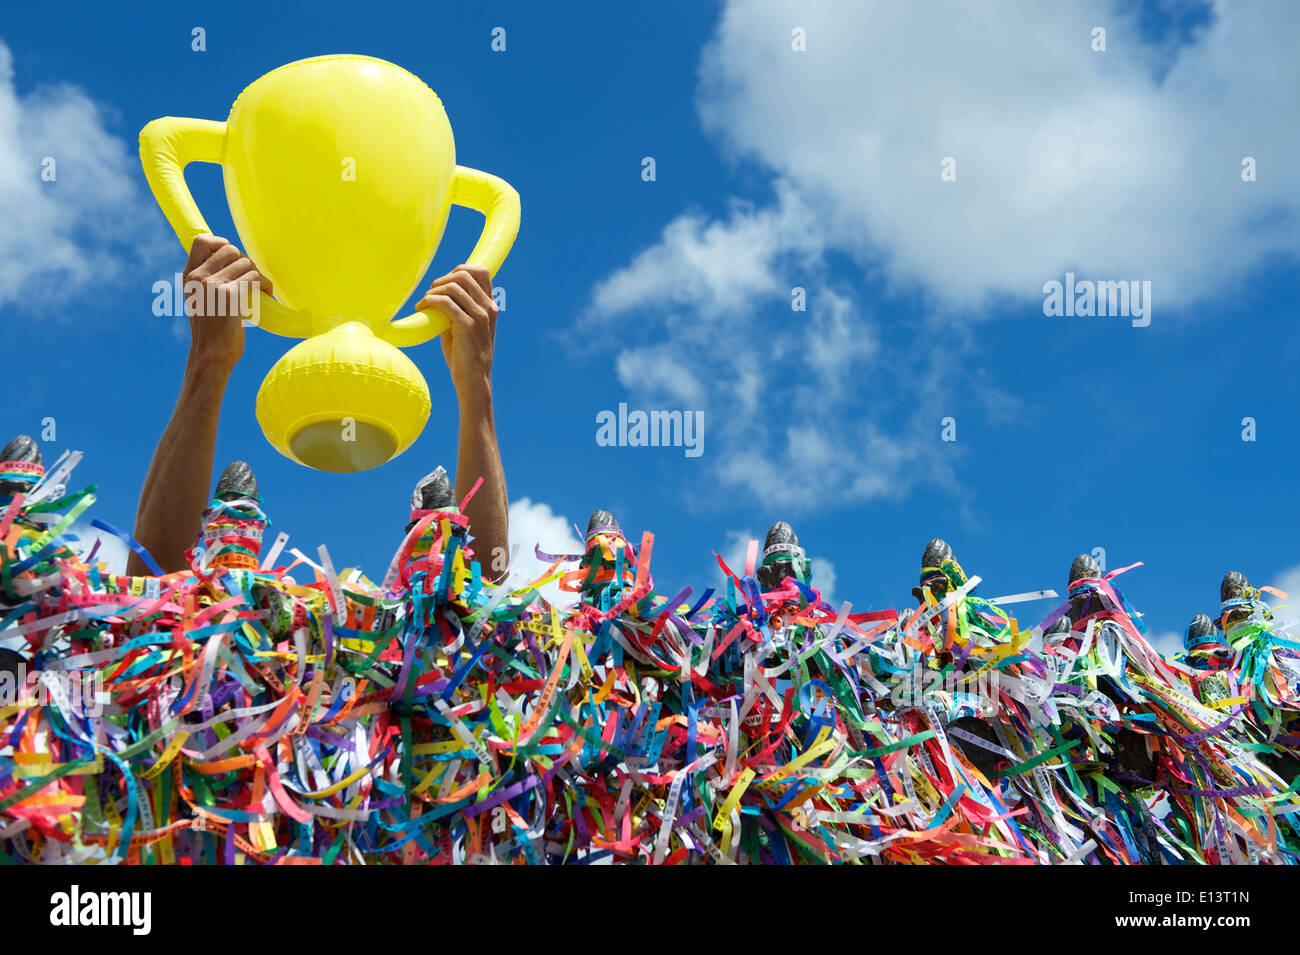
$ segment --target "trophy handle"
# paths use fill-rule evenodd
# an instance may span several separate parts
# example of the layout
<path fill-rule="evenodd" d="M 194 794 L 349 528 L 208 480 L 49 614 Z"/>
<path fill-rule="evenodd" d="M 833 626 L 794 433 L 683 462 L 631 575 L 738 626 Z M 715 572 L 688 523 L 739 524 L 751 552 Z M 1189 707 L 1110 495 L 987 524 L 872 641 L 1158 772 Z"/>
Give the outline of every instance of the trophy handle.
<path fill-rule="evenodd" d="M 186 184 L 183 171 L 188 163 L 196 161 L 220 164 L 223 158 L 226 130 L 226 123 L 187 118 L 164 117 L 148 123 L 140 133 L 140 155 L 147 181 L 158 203 L 187 253 L 197 236 L 211 233 Z M 255 324 L 271 333 L 287 337 L 306 338 L 312 331 L 308 313 L 289 308 L 262 291 Z"/>
<path fill-rule="evenodd" d="M 485 266 L 491 275 L 495 275 L 509 252 L 518 232 L 521 212 L 519 195 L 516 190 L 499 177 L 464 166 L 456 166 L 453 183 L 451 203 L 483 212 L 485 219 L 483 230 L 466 264 Z M 378 336 L 396 346 L 403 347 L 420 344 L 434 338 L 449 327 L 450 321 L 439 311 L 419 311 L 376 331 Z"/>

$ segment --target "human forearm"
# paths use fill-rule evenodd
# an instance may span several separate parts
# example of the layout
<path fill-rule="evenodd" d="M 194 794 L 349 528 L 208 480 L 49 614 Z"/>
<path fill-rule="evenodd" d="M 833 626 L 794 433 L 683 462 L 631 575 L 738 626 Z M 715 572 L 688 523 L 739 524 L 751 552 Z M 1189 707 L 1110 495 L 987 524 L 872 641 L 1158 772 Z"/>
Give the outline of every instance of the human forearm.
<path fill-rule="evenodd" d="M 508 554 L 508 499 L 495 431 L 491 379 L 497 311 L 489 271 L 483 266 L 463 265 L 437 280 L 417 305 L 419 310 L 437 309 L 448 318 L 448 326 L 441 336 L 441 344 L 456 391 L 459 408 L 459 428 L 456 497 L 461 502 L 481 477 L 483 483 L 466 509 L 471 532 L 475 537 L 474 553 L 488 576 L 498 578 Z"/>
<path fill-rule="evenodd" d="M 153 457 L 140 498 L 134 535 L 167 573 L 185 569 L 185 550 L 193 546 L 208 499 L 221 402 L 231 369 L 221 364 L 191 353 L 174 412 Z M 141 575 L 148 572 L 139 556 L 132 553 L 128 565 L 128 574 Z"/>
<path fill-rule="evenodd" d="M 245 256 L 224 238 L 202 234 L 194 239 L 183 277 L 191 335 L 191 347 L 176 408 L 154 454 L 139 501 L 134 535 L 166 573 L 185 569 L 185 550 L 193 545 L 207 503 L 221 403 L 229 376 L 242 354 L 244 342 L 242 324 L 246 304 L 261 290 L 271 292 L 271 286 Z M 128 574 L 142 575 L 148 572 L 142 560 L 134 552 L 128 560 Z"/>
<path fill-rule="evenodd" d="M 481 476 L 483 483 L 468 505 L 466 511 L 471 531 L 476 538 L 474 549 L 481 566 L 489 576 L 496 577 L 491 568 L 503 566 L 497 558 L 508 554 L 508 496 L 496 437 L 490 380 L 485 379 L 474 387 L 463 387 L 459 393 L 459 430 L 456 492 L 458 500 L 463 500 Z"/>

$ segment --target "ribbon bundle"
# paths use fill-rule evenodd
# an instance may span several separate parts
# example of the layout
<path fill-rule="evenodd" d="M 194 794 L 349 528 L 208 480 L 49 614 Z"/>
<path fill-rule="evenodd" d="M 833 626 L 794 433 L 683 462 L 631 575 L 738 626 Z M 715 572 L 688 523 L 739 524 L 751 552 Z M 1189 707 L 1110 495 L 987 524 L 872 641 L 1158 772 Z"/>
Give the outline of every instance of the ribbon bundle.
<path fill-rule="evenodd" d="M 1294 644 L 1259 599 L 1231 632 L 1235 666 L 1210 672 L 1156 654 L 1111 576 L 1076 582 L 1066 603 L 1027 630 L 1003 606 L 974 595 L 979 580 L 946 561 L 940 598 L 927 585 L 916 611 L 860 613 L 828 606 L 805 573 L 764 592 L 755 576 L 756 548 L 720 591 L 657 593 L 650 572 L 653 536 L 631 547 L 616 526 L 602 529 L 585 555 L 550 555 L 548 572 L 523 587 L 486 583 L 459 510 L 418 511 L 382 583 L 292 549 L 283 563 L 284 535 L 262 555 L 263 512 L 257 499 L 214 501 L 186 572 L 142 578 L 116 576 L 78 549 L 68 530 L 95 496 L 61 489 L 75 458 L 0 503 L 0 645 L 13 648 L 0 672 L 0 862 L 120 862 L 150 864 L 569 863 L 1294 863 L 1300 850 L 1292 723 L 1300 674 Z M 555 579 L 576 598 L 564 609 L 547 604 L 538 588 Z"/>

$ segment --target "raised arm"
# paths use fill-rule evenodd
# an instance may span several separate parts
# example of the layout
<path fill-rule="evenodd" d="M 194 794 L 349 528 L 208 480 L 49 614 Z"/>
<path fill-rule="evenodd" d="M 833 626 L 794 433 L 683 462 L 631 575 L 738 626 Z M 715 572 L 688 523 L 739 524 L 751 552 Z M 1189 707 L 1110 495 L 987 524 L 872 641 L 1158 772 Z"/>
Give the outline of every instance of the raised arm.
<path fill-rule="evenodd" d="M 186 568 L 185 551 L 194 545 L 203 512 L 209 500 L 216 438 L 222 400 L 230 374 L 243 352 L 244 336 L 241 319 L 260 288 L 270 293 L 270 285 L 236 247 L 223 238 L 208 235 L 195 238 L 184 275 L 187 310 L 191 328 L 191 346 L 177 403 L 155 452 L 140 496 L 134 535 L 168 574 Z M 127 574 L 142 575 L 150 573 L 138 555 L 130 554 Z"/>
<path fill-rule="evenodd" d="M 464 265 L 437 281 L 416 307 L 421 310 L 438 309 L 448 316 L 452 326 L 441 335 L 443 351 L 457 394 L 459 409 L 459 429 L 456 486 L 457 501 L 462 500 L 481 476 L 484 483 L 466 509 L 471 531 L 476 538 L 475 553 L 485 571 L 504 564 L 504 555 L 508 555 L 508 496 L 495 431 L 491 378 L 497 310 L 492 297 L 491 277 L 486 268 Z"/>

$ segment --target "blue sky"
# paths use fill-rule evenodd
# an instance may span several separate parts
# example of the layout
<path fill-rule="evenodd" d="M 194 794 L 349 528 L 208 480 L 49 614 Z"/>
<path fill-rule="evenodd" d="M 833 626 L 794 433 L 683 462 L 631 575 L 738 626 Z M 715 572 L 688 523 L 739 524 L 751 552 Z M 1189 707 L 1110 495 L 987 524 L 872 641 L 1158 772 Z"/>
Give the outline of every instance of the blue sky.
<path fill-rule="evenodd" d="M 1220 575 L 1236 567 L 1258 582 L 1300 586 L 1292 481 L 1300 460 L 1296 318 L 1300 191 L 1295 7 L 1284 3 L 1213 5 L 1173 1 L 1138 4 L 815 4 L 743 3 L 571 4 L 275 4 L 86 6 L 58 17 L 33 4 L 8 10 L 0 32 L 0 319 L 10 345 L 4 431 L 38 433 L 46 416 L 58 424 L 46 456 L 74 447 L 87 455 L 76 478 L 99 483 L 98 516 L 129 528 L 150 456 L 173 406 L 189 342 L 185 321 L 152 316 L 153 283 L 184 266 L 184 256 L 148 193 L 134 149 L 139 128 L 162 114 L 223 119 L 241 88 L 275 66 L 317 53 L 358 52 L 391 60 L 423 77 L 447 105 L 462 162 L 507 178 L 523 197 L 523 228 L 497 283 L 507 291 L 493 374 L 515 542 L 563 548 L 566 526 L 608 507 L 632 535 L 653 530 L 659 589 L 716 584 L 712 550 L 732 556 L 776 519 L 790 519 L 841 599 L 863 609 L 907 602 L 925 540 L 944 535 L 989 596 L 1045 587 L 1061 588 L 1073 554 L 1103 547 L 1109 568 L 1146 561 L 1120 581 L 1155 633 L 1179 632 L 1194 612 L 1214 612 Z M 400 534 L 412 482 L 436 464 L 455 464 L 455 403 L 437 343 L 410 350 L 429 382 L 435 410 L 423 435 L 405 455 L 370 473 L 314 473 L 279 456 L 262 438 L 252 408 L 259 381 L 287 346 L 283 339 L 252 332 L 224 402 L 217 462 L 242 456 L 256 468 L 270 517 L 308 554 L 324 541 L 336 561 L 381 575 Z M 1042 286 L 1070 271 L 1082 279 L 1151 281 L 1152 322 L 1044 316 Z M 595 416 L 625 401 L 633 408 L 704 411 L 705 449 L 598 447 Z M 188 179 L 212 228 L 234 240 L 217 167 L 192 167 Z M 455 210 L 430 276 L 466 256 L 481 219 Z M 57 182 L 40 182 L 42 157 L 58 159 Z M 792 288 L 806 289 L 807 311 L 791 311 Z M 506 52 L 491 51 L 492 28 L 506 29 Z M 206 29 L 206 52 L 191 51 L 193 27 Z M 956 159 L 956 181 L 940 180 L 944 157 Z M 956 442 L 941 440 L 943 418 L 956 419 Z M 1256 160 L 1256 182 L 1240 177 L 1245 156 Z M 1245 417 L 1256 419 L 1256 441 L 1241 440 Z M 642 181 L 645 156 L 655 158 L 656 181 Z M 1106 29 L 1106 51 L 1091 49 L 1096 26 Z"/>

